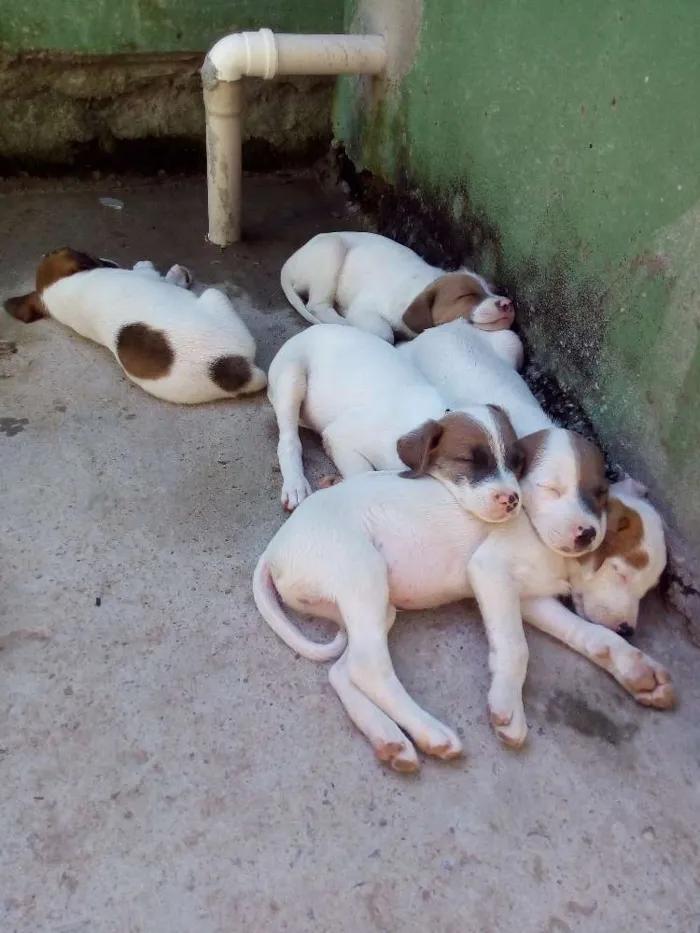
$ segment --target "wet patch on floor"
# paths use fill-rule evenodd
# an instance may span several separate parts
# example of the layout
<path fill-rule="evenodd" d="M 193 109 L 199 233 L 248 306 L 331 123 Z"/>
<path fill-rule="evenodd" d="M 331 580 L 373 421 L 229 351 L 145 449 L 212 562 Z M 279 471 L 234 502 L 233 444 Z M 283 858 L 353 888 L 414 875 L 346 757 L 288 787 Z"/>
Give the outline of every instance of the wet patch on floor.
<path fill-rule="evenodd" d="M 0 432 L 8 437 L 12 437 L 22 432 L 29 421 L 27 418 L 21 418 L 5 417 L 0 419 Z"/>
<path fill-rule="evenodd" d="M 547 703 L 545 714 L 548 721 L 554 724 L 562 723 L 582 735 L 600 739 L 616 747 L 632 739 L 640 727 L 633 723 L 618 723 L 607 714 L 590 707 L 584 698 L 564 691 L 556 691 Z"/>

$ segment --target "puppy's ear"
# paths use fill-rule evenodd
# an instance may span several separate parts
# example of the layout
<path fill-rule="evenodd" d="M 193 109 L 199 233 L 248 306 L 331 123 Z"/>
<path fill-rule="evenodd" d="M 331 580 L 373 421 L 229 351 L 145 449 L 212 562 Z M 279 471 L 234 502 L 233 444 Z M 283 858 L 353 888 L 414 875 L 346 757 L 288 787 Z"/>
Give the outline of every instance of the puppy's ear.
<path fill-rule="evenodd" d="M 437 447 L 444 430 L 443 426 L 438 422 L 431 420 L 426 422 L 418 428 L 398 439 L 397 446 L 397 452 L 400 458 L 410 469 L 400 475 L 409 478 L 415 478 L 425 475 L 430 462 L 431 456 L 435 451 Z"/>
<path fill-rule="evenodd" d="M 435 283 L 422 291 L 409 305 L 402 318 L 404 325 L 416 334 L 420 334 L 425 330 L 434 326 L 432 311 L 437 292 Z"/>
<path fill-rule="evenodd" d="M 608 500 L 607 511 L 607 524 L 605 537 L 600 547 L 593 553 L 594 567 L 597 571 L 607 558 L 614 555 L 620 555 L 627 558 L 636 552 L 644 534 L 643 520 L 637 511 L 628 507 L 622 501 L 612 498 Z"/>
<path fill-rule="evenodd" d="M 45 311 L 41 301 L 36 292 L 32 292 L 24 295 L 10 298 L 5 301 L 3 307 L 11 316 L 24 323 L 29 324 L 48 316 Z"/>
<path fill-rule="evenodd" d="M 648 494 L 648 488 L 644 485 L 630 476 L 626 474 L 623 479 L 611 485 L 609 490 L 611 494 L 619 493 L 635 498 L 646 498 Z"/>
<path fill-rule="evenodd" d="M 509 445 L 506 452 L 506 462 L 516 479 L 520 480 L 524 475 L 526 464 L 526 456 L 524 448 L 520 441 L 516 440 Z"/>
<path fill-rule="evenodd" d="M 523 475 L 531 470 L 544 453 L 549 432 L 548 429 L 544 429 L 519 439 L 519 445 L 524 454 Z"/>

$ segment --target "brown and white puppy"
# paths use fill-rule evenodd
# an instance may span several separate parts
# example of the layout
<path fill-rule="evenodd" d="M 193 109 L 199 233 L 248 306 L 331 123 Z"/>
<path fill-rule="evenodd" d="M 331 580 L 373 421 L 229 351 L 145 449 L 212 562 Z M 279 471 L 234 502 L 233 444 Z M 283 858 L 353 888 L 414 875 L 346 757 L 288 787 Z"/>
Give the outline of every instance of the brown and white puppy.
<path fill-rule="evenodd" d="M 372 470 L 417 468 L 418 439 L 444 449 L 456 429 L 457 415 L 444 417 L 447 406 L 433 386 L 390 345 L 357 328 L 330 325 L 308 328 L 292 337 L 280 349 L 270 365 L 268 395 L 275 412 L 279 431 L 278 454 L 282 480 L 282 503 L 292 511 L 312 490 L 304 474 L 299 424 L 320 434 L 325 450 L 343 477 Z M 461 454 L 463 461 L 481 458 L 484 466 L 494 465 L 508 456 L 505 446 L 513 446 L 514 436 L 507 419 L 493 409 L 483 408 L 476 422 L 464 418 L 462 424 L 473 423 L 473 433 L 480 432 L 481 441 L 470 444 L 475 454 Z M 489 494 L 494 497 L 487 511 L 496 518 L 504 510 L 512 490 L 503 498 L 503 490 L 489 482 L 480 483 L 483 513 Z M 415 436 L 414 451 L 408 442 L 397 452 L 397 439 L 423 425 L 423 434 Z M 491 447 L 501 444 L 503 452 L 493 454 Z"/>
<path fill-rule="evenodd" d="M 571 569 L 572 598 L 578 614 L 614 630 L 628 638 L 636 631 L 640 598 L 657 585 L 667 561 L 664 529 L 661 517 L 646 499 L 646 488 L 629 477 L 611 486 L 607 511 L 607 530 L 601 546 L 592 553 L 578 559 Z"/>
<path fill-rule="evenodd" d="M 395 334 L 410 338 L 430 327 L 460 318 L 470 321 L 476 327 L 489 332 L 510 328 L 514 319 L 514 310 L 510 299 L 494 294 L 481 276 L 466 269 L 451 273 L 430 265 L 406 247 L 380 235 L 362 232 L 336 232 L 316 235 L 288 259 L 281 271 L 281 286 L 290 303 L 310 323 L 336 323 L 354 325 L 393 343 Z"/>
<path fill-rule="evenodd" d="M 597 571 L 586 569 L 589 558 L 567 559 L 544 545 L 525 512 L 498 524 L 480 522 L 456 500 L 453 490 L 432 471 L 410 482 L 391 472 L 358 475 L 305 500 L 274 537 L 258 562 L 252 586 L 258 609 L 275 632 L 296 652 L 312 660 L 336 660 L 328 677 L 355 724 L 369 738 L 379 758 L 398 770 L 415 771 L 419 762 L 410 737 L 422 751 L 443 759 L 459 756 L 462 746 L 456 734 L 421 708 L 407 693 L 393 670 L 387 637 L 398 609 L 425 609 L 471 597 L 477 598 L 489 645 L 489 716 L 496 733 L 509 746 L 522 746 L 528 733 L 522 693 L 529 658 L 522 619 L 551 634 L 607 671 L 643 705 L 666 709 L 674 705 L 675 694 L 667 671 L 605 627 L 622 606 L 627 619 L 635 618 L 640 597 L 655 584 L 665 561 L 665 548 L 654 513 L 640 501 L 614 488 L 608 508 L 610 527 L 607 553 Z M 280 606 L 334 621 L 342 627 L 331 643 L 319 644 L 306 639 Z M 566 610 L 555 598 L 572 590 L 596 626 Z M 626 568 L 638 570 L 636 578 Z"/>
<path fill-rule="evenodd" d="M 150 262 L 138 262 L 132 270 L 120 269 L 115 263 L 65 247 L 43 257 L 37 267 L 34 291 L 5 301 L 5 311 L 27 324 L 50 317 L 111 350 L 126 375 L 150 394 L 170 402 L 194 404 L 256 392 L 266 386 L 266 375 L 254 365 L 255 342 L 228 298 L 217 289 L 208 289 L 198 296 L 188 290 L 192 278 L 186 269 L 175 265 L 163 279 Z"/>
<path fill-rule="evenodd" d="M 521 484 L 524 508 L 542 540 L 550 548 L 565 557 L 579 556 L 594 550 L 602 543 L 606 528 L 607 483 L 603 458 L 596 446 L 576 433 L 557 427 L 544 412 L 522 378 L 509 363 L 492 351 L 486 337 L 461 319 L 425 331 L 414 340 L 399 346 L 395 352 L 414 365 L 438 391 L 448 407 L 457 407 L 469 404 L 495 404 L 506 412 L 525 450 L 526 468 Z"/>

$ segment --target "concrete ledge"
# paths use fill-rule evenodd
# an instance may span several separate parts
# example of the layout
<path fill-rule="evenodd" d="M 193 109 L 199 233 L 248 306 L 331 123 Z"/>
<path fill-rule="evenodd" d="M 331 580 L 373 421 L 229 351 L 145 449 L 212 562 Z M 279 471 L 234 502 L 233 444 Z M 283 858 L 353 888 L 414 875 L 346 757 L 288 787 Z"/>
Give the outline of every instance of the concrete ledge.
<path fill-rule="evenodd" d="M 168 170 L 199 168 L 204 164 L 204 118 L 199 70 L 203 52 L 156 55 L 80 56 L 56 53 L 30 53 L 16 56 L 0 55 L 0 174 L 54 170 L 63 166 L 109 167 L 130 172 L 164 168 Z M 331 134 L 330 125 L 334 80 L 322 78 L 289 78 L 277 81 L 246 81 L 246 169 L 265 169 L 308 163 L 327 147 Z M 128 143 L 141 143 L 140 149 Z"/>

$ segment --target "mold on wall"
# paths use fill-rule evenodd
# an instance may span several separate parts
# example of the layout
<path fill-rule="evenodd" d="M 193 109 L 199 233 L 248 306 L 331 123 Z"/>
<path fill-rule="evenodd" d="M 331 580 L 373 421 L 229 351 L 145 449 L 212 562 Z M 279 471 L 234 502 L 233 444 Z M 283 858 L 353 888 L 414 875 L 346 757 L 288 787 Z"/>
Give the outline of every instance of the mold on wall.
<path fill-rule="evenodd" d="M 700 549 L 700 442 L 695 428 L 700 400 L 700 267 L 697 260 L 700 241 L 700 123 L 696 114 L 700 80 L 700 16 L 693 0 L 671 0 L 662 6 L 652 0 L 595 0 L 579 5 L 546 0 L 535 6 L 515 0 L 439 0 L 423 6 L 412 65 L 401 81 L 376 91 L 359 81 L 342 81 L 335 99 L 335 132 L 358 168 L 368 170 L 403 191 L 411 191 L 427 209 L 459 231 L 450 259 L 472 261 L 518 299 L 520 320 L 538 361 L 579 397 L 613 459 L 651 485 L 652 496 L 697 554 Z M 390 10 L 394 3 L 346 0 L 346 24 Z"/>

